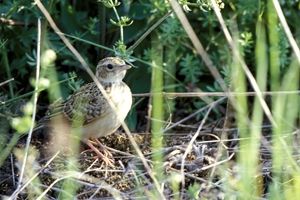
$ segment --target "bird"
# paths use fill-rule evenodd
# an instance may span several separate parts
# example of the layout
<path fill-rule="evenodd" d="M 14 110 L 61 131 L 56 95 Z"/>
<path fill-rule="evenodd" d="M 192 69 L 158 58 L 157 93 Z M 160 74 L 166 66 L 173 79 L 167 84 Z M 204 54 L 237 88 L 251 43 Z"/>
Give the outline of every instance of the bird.
<path fill-rule="evenodd" d="M 63 141 L 61 137 L 64 133 L 69 132 L 69 127 L 78 131 L 81 139 L 86 144 L 100 157 L 107 163 L 111 165 L 113 161 L 107 157 L 110 153 L 106 151 L 103 145 L 99 142 L 98 138 L 114 133 L 125 119 L 131 108 L 132 104 L 132 94 L 128 85 L 122 81 L 125 76 L 127 71 L 132 67 L 119 57 L 106 57 L 97 64 L 95 75 L 97 79 L 103 87 L 115 108 L 112 108 L 108 101 L 101 92 L 95 82 L 88 83 L 82 86 L 65 100 L 57 102 L 51 105 L 46 117 L 52 121 L 52 132 L 56 143 Z M 104 153 L 100 152 L 94 145 L 91 139 L 95 140 L 97 144 L 101 147 Z M 63 127 L 59 125 L 63 123 Z"/>

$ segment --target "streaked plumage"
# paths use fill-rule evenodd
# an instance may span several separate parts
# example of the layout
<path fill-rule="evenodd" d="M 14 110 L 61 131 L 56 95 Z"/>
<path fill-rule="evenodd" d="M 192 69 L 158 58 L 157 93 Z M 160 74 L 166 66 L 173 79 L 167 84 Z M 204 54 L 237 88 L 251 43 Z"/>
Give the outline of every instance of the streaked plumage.
<path fill-rule="evenodd" d="M 117 57 L 108 57 L 103 59 L 99 62 L 95 73 L 97 78 L 102 85 L 117 109 L 117 113 L 113 110 L 94 82 L 89 83 L 83 86 L 63 102 L 59 102 L 53 105 L 48 117 L 57 116 L 57 113 L 60 113 L 64 121 L 67 121 L 72 127 L 81 129 L 83 139 L 96 138 L 110 134 L 117 130 L 117 129 L 121 124 L 117 117 L 117 115 L 122 122 L 127 115 L 132 105 L 132 95 L 130 89 L 122 80 L 126 74 L 126 70 L 130 68 L 123 60 Z"/>

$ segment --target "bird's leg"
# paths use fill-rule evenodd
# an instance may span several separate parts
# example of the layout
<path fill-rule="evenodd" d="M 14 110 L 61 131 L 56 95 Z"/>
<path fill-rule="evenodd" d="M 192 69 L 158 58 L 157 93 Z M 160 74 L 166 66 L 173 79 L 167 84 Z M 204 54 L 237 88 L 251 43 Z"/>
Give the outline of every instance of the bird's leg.
<path fill-rule="evenodd" d="M 112 157 L 113 157 L 112 153 L 97 139 L 94 139 L 94 140 L 102 150 L 105 156 Z"/>
<path fill-rule="evenodd" d="M 103 160 L 106 164 L 112 167 L 114 167 L 113 162 L 114 164 L 114 160 L 108 157 L 112 157 L 112 155 L 109 151 L 109 153 L 106 152 L 109 150 L 104 151 L 106 150 L 101 150 L 104 152 L 102 153 L 93 145 L 92 141 L 88 140 L 87 140 L 85 141 L 84 141 L 91 149 L 92 150 L 96 153 L 99 158 Z M 98 145 L 99 140 L 97 143 Z M 102 147 L 104 147 L 103 144 Z"/>

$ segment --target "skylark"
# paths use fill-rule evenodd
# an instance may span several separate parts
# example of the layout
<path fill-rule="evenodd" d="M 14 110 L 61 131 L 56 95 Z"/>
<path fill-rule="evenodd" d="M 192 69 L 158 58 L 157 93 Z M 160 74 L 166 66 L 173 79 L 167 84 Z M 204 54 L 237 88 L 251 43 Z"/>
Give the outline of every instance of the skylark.
<path fill-rule="evenodd" d="M 123 60 L 117 57 L 108 57 L 103 59 L 98 63 L 95 74 L 97 78 L 102 85 L 109 97 L 109 98 L 115 106 L 116 110 L 111 107 L 97 86 L 95 82 L 92 82 L 82 86 L 79 90 L 70 96 L 63 102 L 53 105 L 48 116 L 53 116 L 51 118 L 53 122 L 51 128 L 55 130 L 51 131 L 52 132 L 57 133 L 53 136 L 55 140 L 55 135 L 59 135 L 61 137 L 62 133 L 70 132 L 63 129 L 59 126 L 59 123 L 63 124 L 67 124 L 71 127 L 76 129 L 81 132 L 82 139 L 90 148 L 96 152 L 98 156 L 102 157 L 105 162 L 110 163 L 110 160 L 107 160 L 107 156 L 100 152 L 92 143 L 89 139 L 96 139 L 100 137 L 108 135 L 116 131 L 120 126 L 122 121 L 124 121 L 132 105 L 132 94 L 130 88 L 122 81 L 125 76 L 126 72 L 131 66 L 126 64 Z M 62 139 L 59 139 L 55 142 L 61 142 Z M 101 146 L 100 142 L 96 140 L 100 146 Z"/>

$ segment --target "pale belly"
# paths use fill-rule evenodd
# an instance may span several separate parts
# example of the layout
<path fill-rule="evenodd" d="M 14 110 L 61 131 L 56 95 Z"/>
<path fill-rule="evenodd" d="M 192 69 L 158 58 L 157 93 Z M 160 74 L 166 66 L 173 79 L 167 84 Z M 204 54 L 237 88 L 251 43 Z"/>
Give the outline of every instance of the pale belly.
<path fill-rule="evenodd" d="M 132 95 L 130 90 L 128 86 L 126 84 L 126 87 L 123 87 L 122 90 L 118 89 L 112 88 L 111 94 L 111 98 L 115 105 L 117 110 L 116 111 L 118 112 L 114 112 L 110 107 L 110 111 L 105 114 L 105 115 L 86 125 L 82 127 L 81 127 L 83 135 L 83 138 L 87 139 L 90 138 L 97 138 L 108 135 L 114 132 L 119 128 L 121 124 L 125 119 L 131 107 L 132 103 Z"/>

